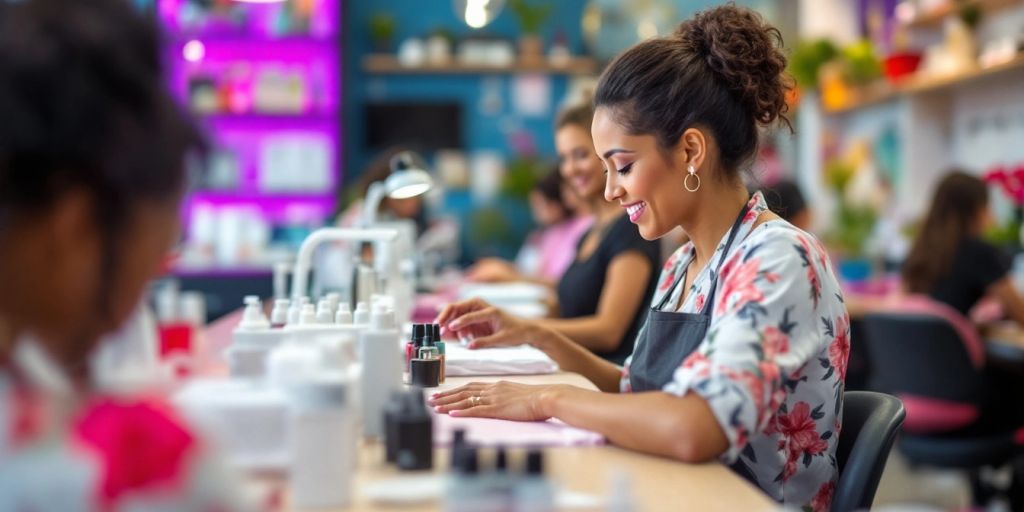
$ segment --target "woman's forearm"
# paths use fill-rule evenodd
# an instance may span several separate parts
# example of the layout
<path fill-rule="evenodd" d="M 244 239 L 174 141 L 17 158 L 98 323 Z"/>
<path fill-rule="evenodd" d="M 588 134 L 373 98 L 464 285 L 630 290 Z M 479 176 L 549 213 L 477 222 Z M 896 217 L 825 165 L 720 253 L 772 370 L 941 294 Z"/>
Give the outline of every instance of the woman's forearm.
<path fill-rule="evenodd" d="M 608 392 L 618 392 L 621 369 L 617 366 L 597 356 L 585 348 L 575 343 L 563 334 L 539 325 L 534 327 L 534 331 L 530 337 L 532 345 L 544 352 L 556 362 L 563 371 L 579 373 L 592 382 L 598 389 Z"/>
<path fill-rule="evenodd" d="M 622 341 L 623 330 L 619 326 L 605 320 L 598 316 L 589 316 L 577 318 L 555 318 L 538 320 L 539 324 L 544 327 L 555 330 L 581 346 L 592 351 L 600 351 L 609 352 L 615 350 Z"/>
<path fill-rule="evenodd" d="M 631 393 L 615 395 L 587 390 L 572 386 L 553 386 L 540 397 L 540 405 L 544 414 L 558 419 L 570 425 L 598 432 L 607 437 L 613 444 L 629 449 L 689 462 L 704 462 L 713 459 L 728 450 L 728 440 L 705 401 L 694 394 L 679 397 L 662 392 Z"/>

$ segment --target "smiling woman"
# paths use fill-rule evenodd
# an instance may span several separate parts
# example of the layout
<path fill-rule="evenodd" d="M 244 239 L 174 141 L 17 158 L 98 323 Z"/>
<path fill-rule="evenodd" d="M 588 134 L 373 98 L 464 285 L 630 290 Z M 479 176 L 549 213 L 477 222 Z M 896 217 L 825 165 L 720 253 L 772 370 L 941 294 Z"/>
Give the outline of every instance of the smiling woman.
<path fill-rule="evenodd" d="M 600 432 L 622 447 L 693 462 L 718 458 L 780 502 L 817 511 L 829 510 L 837 478 L 836 450 L 849 341 L 849 320 L 828 257 L 815 239 L 770 212 L 761 193 L 749 196 L 740 178 L 756 151 L 759 129 L 785 120 L 785 95 L 789 87 L 779 32 L 751 10 L 730 5 L 704 11 L 683 22 L 672 36 L 644 41 L 619 55 L 602 74 L 596 93 L 592 134 L 594 146 L 607 171 L 603 197 L 623 208 L 644 239 L 653 240 L 680 226 L 692 240 L 673 254 L 662 270 L 652 304 L 633 353 L 621 368 L 593 356 L 556 331 L 513 318 L 477 300 L 450 306 L 438 318 L 451 331 L 476 335 L 476 346 L 508 345 L 526 340 L 555 359 L 564 370 L 578 372 L 592 381 L 602 393 L 566 386 L 470 385 L 433 396 L 437 410 L 455 415 L 532 420 L 552 418 Z"/>

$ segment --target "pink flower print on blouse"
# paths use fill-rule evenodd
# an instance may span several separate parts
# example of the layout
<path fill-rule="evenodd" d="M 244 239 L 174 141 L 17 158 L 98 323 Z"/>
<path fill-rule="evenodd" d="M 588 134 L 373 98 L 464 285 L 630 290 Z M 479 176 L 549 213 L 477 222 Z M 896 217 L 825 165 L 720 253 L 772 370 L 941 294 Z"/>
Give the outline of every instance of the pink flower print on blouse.
<path fill-rule="evenodd" d="M 670 288 L 676 277 L 674 273 L 668 272 L 664 276 L 658 286 L 658 293 L 664 293 Z"/>
<path fill-rule="evenodd" d="M 813 252 L 807 239 L 802 235 L 797 237 L 800 243 L 796 248 L 802 260 L 803 265 L 806 269 L 807 273 L 807 279 L 810 286 L 810 297 L 813 301 L 814 307 L 816 310 L 821 296 L 821 291 L 822 285 L 816 268 L 810 256 Z"/>
<path fill-rule="evenodd" d="M 762 213 L 763 213 L 764 209 L 759 207 L 759 202 L 757 197 L 751 197 L 746 206 L 748 210 L 740 224 L 746 224 L 750 223 L 755 219 Z"/>
<path fill-rule="evenodd" d="M 838 374 L 840 380 L 845 382 L 845 379 L 850 348 L 849 323 L 848 317 L 844 315 L 836 318 L 834 334 L 835 338 L 829 347 L 829 362 Z"/>
<path fill-rule="evenodd" d="M 829 481 L 821 486 L 820 488 L 813 498 L 810 505 L 813 512 L 827 512 L 830 508 L 835 490 L 837 484 L 833 481 Z"/>
<path fill-rule="evenodd" d="M 763 331 L 764 343 L 764 357 L 768 359 L 772 358 L 776 355 L 784 354 L 789 351 L 789 340 L 788 335 L 779 328 L 775 326 L 769 326 Z"/>
<path fill-rule="evenodd" d="M 696 378 L 706 378 L 710 375 L 711 367 L 710 362 L 706 355 L 699 351 L 695 351 L 685 359 L 682 365 L 683 369 L 697 368 Z"/>
<path fill-rule="evenodd" d="M 779 413 L 777 423 L 778 429 L 788 441 L 786 445 L 787 453 L 787 461 L 781 477 L 783 481 L 788 480 L 796 471 L 796 464 L 802 462 L 805 466 L 809 465 L 811 457 L 825 452 L 828 447 L 827 438 L 823 439 L 814 420 L 825 415 L 820 411 L 821 405 L 812 412 L 807 402 L 798 402 L 789 414 Z"/>
<path fill-rule="evenodd" d="M 736 253 L 723 267 L 719 278 L 722 282 L 722 291 L 715 314 L 720 315 L 725 313 L 730 297 L 736 296 L 734 310 L 740 310 L 746 304 L 750 302 L 762 302 L 764 297 L 762 292 L 755 284 L 758 275 L 760 262 L 759 258 L 752 258 L 744 263 L 739 263 L 741 255 Z"/>
<path fill-rule="evenodd" d="M 698 294 L 695 300 L 695 311 L 703 311 L 706 299 L 706 296 L 703 294 Z"/>
<path fill-rule="evenodd" d="M 760 303 L 764 301 L 764 294 L 756 284 L 757 280 L 762 277 L 769 282 L 777 282 L 778 276 L 769 272 L 760 272 L 760 266 L 761 262 L 760 258 L 751 258 L 745 262 L 739 263 L 741 254 L 737 253 L 734 257 L 730 258 L 722 268 L 720 276 L 722 288 L 715 314 L 720 315 L 724 314 L 731 297 L 735 296 L 735 302 L 732 307 L 734 311 L 739 311 L 748 303 Z"/>

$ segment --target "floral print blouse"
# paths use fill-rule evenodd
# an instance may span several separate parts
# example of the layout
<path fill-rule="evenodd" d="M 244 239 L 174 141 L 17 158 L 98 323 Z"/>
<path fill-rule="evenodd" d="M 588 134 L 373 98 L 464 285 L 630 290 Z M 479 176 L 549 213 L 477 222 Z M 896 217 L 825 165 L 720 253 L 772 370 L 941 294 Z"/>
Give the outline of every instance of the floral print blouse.
<path fill-rule="evenodd" d="M 756 193 L 749 202 L 750 210 L 741 223 L 730 253 L 723 255 L 727 232 L 709 263 L 695 279 L 679 312 L 697 313 L 704 307 L 714 268 L 724 258 L 708 333 L 696 351 L 685 359 L 663 391 L 680 396 L 693 392 L 706 400 L 731 444 L 720 460 L 756 479 L 755 483 L 775 500 L 811 511 L 828 511 L 838 478 L 836 451 L 841 427 L 844 383 L 850 344 L 849 318 L 828 257 L 817 239 L 782 220 L 770 220 L 753 228 L 759 215 L 768 209 L 762 194 Z M 692 242 L 678 249 L 664 266 L 652 304 L 657 304 L 694 257 Z M 624 368 L 621 390 L 629 392 L 629 359 Z M 667 304 L 678 305 L 682 287 L 677 285 Z M 636 342 L 643 343 L 643 332 Z"/>

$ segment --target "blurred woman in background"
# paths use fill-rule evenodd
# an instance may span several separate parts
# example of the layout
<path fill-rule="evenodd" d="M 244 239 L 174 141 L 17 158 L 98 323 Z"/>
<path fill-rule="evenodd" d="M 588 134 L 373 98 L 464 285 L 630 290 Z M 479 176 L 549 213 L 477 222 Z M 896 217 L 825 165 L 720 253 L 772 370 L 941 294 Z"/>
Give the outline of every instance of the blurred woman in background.
<path fill-rule="evenodd" d="M 514 264 L 498 258 L 483 258 L 466 271 L 467 280 L 480 282 L 503 282 L 526 281 L 542 284 L 554 288 L 575 257 L 577 243 L 592 222 L 592 218 L 584 212 L 580 212 L 579 201 L 573 201 L 574 194 L 562 178 L 559 169 L 555 168 L 536 183 L 528 196 L 533 220 L 539 227 L 530 233 L 519 252 Z"/>
<path fill-rule="evenodd" d="M 185 154 L 203 145 L 194 125 L 177 108 L 166 89 L 155 22 L 143 19 L 125 0 L 35 0 L 0 4 L 0 182 L 0 374 L 0 510 L 232 510 L 244 508 L 233 496 L 230 478 L 209 455 L 207 444 L 159 397 L 105 396 L 91 390 L 88 360 L 103 335 L 117 329 L 131 313 L 179 234 L 179 207 L 186 184 Z"/>
<path fill-rule="evenodd" d="M 923 224 L 902 269 L 904 287 L 910 293 L 924 294 L 953 308 L 966 317 L 970 311 L 983 297 L 991 296 L 1002 306 L 1007 316 L 1024 326 L 1024 299 L 1016 288 L 1010 275 L 1011 262 L 999 249 L 981 239 L 992 221 L 988 198 L 988 187 L 982 180 L 956 169 L 946 175 L 938 185 Z"/>
<path fill-rule="evenodd" d="M 621 207 L 604 196 L 604 164 L 595 150 L 590 128 L 594 115 L 594 108 L 589 103 L 565 109 L 557 118 L 555 143 L 562 176 L 582 202 L 586 203 L 593 217 L 593 224 L 577 244 L 575 257 L 557 285 L 558 318 L 542 320 L 540 324 L 562 334 L 606 360 L 620 365 L 632 351 L 634 339 L 644 319 L 644 306 L 654 293 L 656 270 L 661 263 L 660 244 L 642 238 Z"/>
<path fill-rule="evenodd" d="M 604 165 L 595 151 L 590 132 L 594 111 L 590 103 L 567 108 L 557 117 L 555 142 L 561 176 L 592 215 L 592 224 L 576 245 L 571 262 L 556 286 L 555 318 L 539 320 L 539 324 L 562 334 L 602 358 L 620 365 L 632 351 L 634 339 L 644 319 L 644 306 L 654 293 L 656 270 L 661 261 L 659 243 L 641 238 L 622 208 L 604 197 Z"/>

